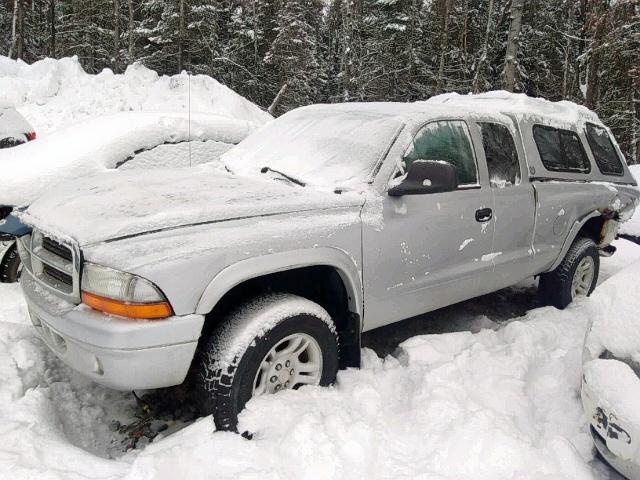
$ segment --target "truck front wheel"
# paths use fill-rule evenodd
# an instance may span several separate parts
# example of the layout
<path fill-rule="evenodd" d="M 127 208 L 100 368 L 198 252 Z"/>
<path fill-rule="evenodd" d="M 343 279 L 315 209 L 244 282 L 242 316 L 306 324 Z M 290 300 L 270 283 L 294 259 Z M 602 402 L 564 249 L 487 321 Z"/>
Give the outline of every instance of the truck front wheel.
<path fill-rule="evenodd" d="M 289 294 L 270 294 L 258 298 L 242 306 L 226 318 L 203 345 L 195 367 L 195 382 L 196 394 L 204 414 L 212 414 L 218 430 L 236 430 L 239 413 L 253 396 L 277 393 L 282 390 L 295 389 L 307 385 L 327 386 L 335 381 L 339 362 L 338 339 L 336 331 L 329 315 L 321 306 L 304 298 Z"/>
<path fill-rule="evenodd" d="M 562 310 L 571 303 L 574 298 L 582 296 L 589 296 L 596 286 L 599 272 L 599 256 L 596 244 L 591 238 L 578 237 L 570 247 L 561 263 L 555 270 L 541 275 L 539 286 L 542 297 L 545 302 Z"/>
<path fill-rule="evenodd" d="M 21 268 L 21 261 L 14 243 L 8 250 L 3 258 L 0 259 L 0 282 L 5 283 L 10 283 L 17 282 L 19 279 Z"/>

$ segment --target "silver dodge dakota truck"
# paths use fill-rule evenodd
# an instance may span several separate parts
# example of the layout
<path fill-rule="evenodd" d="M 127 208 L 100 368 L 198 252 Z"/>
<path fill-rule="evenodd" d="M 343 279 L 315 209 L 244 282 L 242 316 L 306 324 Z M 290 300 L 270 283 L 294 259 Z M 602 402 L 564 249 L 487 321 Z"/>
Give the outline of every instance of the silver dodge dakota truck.
<path fill-rule="evenodd" d="M 500 95 L 449 97 L 411 104 L 374 103 L 309 106 L 289 112 L 246 139 L 222 157 L 226 170 L 206 167 L 110 173 L 67 184 L 33 202 L 19 217 L 34 232 L 19 239 L 19 252 L 25 267 L 21 280 L 33 324 L 51 350 L 73 368 L 100 383 L 118 389 L 149 389 L 177 385 L 189 378 L 206 414 L 212 414 L 218 429 L 237 429 L 237 416 L 252 396 L 308 385 L 330 385 L 340 368 L 359 366 L 361 332 L 504 288 L 532 276 L 540 276 L 540 292 L 549 303 L 563 309 L 577 296 L 589 296 L 597 282 L 600 255 L 611 255 L 618 224 L 631 216 L 639 200 L 634 181 L 611 133 L 592 112 L 567 102 L 553 103 L 505 93 Z"/>

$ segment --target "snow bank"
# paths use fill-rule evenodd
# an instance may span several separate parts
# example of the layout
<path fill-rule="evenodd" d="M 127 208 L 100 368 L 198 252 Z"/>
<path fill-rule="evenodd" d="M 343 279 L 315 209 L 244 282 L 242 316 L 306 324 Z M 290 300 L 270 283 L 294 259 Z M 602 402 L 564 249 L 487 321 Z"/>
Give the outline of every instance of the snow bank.
<path fill-rule="evenodd" d="M 2 168 L 2 187 L 0 191 L 0 205 L 25 206 L 59 182 L 108 171 L 138 151 L 160 145 L 166 142 L 172 143 L 190 140 L 212 140 L 228 143 L 238 143 L 256 128 L 255 123 L 209 114 L 192 114 L 191 118 L 185 113 L 118 112 L 114 114 L 88 119 L 76 125 L 59 130 L 43 138 L 14 148 L 0 150 L 0 164 Z M 185 158 L 189 159 L 187 150 Z"/>
<path fill-rule="evenodd" d="M 633 217 L 629 220 L 621 225 L 620 233 L 637 237 L 640 237 L 640 205 L 636 210 Z M 636 180 L 636 183 L 640 184 L 640 165 L 630 165 L 629 168 L 632 174 Z"/>
<path fill-rule="evenodd" d="M 591 299 L 583 300 L 563 311 L 547 308 L 536 309 L 496 330 L 420 336 L 402 343 L 399 358 L 381 359 L 365 349 L 362 369 L 341 372 L 335 388 L 306 388 L 252 400 L 241 417 L 241 427 L 255 433 L 253 441 L 231 433 L 214 432 L 210 416 L 150 445 L 111 460 L 104 458 L 116 453 L 119 437 L 109 426 L 111 419 L 131 419 L 133 403 L 128 394 L 109 391 L 82 379 L 53 358 L 27 323 L 26 310 L 16 285 L 0 284 L 0 366 L 3 380 L 0 384 L 0 478 L 25 479 L 45 476 L 49 479 L 171 479 L 175 478 L 266 479 L 349 479 L 353 478 L 436 479 L 576 479 L 605 478 L 609 475 L 591 464 L 593 448 L 579 400 L 582 341 L 587 320 L 596 311 L 609 316 L 608 301 L 623 280 L 640 281 L 640 266 L 636 264 L 620 274 L 603 258 L 610 280 L 602 284 Z M 640 258 L 640 248 L 622 240 L 618 245 L 626 262 L 615 263 L 616 268 Z M 640 297 L 633 295 L 624 297 L 629 305 L 640 309 Z"/>
<path fill-rule="evenodd" d="M 203 112 L 262 124 L 270 120 L 271 116 L 254 104 L 207 75 L 199 75 L 190 77 L 186 74 L 162 76 L 140 64 L 130 65 L 123 74 L 115 74 L 107 69 L 96 75 L 86 74 L 75 56 L 58 60 L 48 58 L 29 65 L 21 61 L 16 61 L 0 56 L 0 104 L 14 105 L 33 124 L 39 136 L 84 119 L 120 111 L 154 111 L 187 112 L 190 103 L 192 112 Z"/>

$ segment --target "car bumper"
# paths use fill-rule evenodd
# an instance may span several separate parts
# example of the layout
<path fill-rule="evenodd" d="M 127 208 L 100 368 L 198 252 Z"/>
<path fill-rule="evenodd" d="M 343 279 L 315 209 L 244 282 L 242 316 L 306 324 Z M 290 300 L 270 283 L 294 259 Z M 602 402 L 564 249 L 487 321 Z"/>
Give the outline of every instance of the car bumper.
<path fill-rule="evenodd" d="M 590 430 L 597 450 L 610 466 L 630 480 L 640 480 L 640 436 L 637 432 L 640 426 L 631 425 L 622 418 L 618 418 L 613 414 L 602 407 L 604 401 L 596 396 L 583 378 L 581 394 L 585 413 L 590 423 Z"/>
<path fill-rule="evenodd" d="M 20 281 L 25 295 L 32 323 L 47 346 L 67 365 L 98 383 L 118 390 L 149 389 L 172 386 L 183 383 L 193 359 L 204 320 L 202 315 L 177 316 L 155 321 L 139 321 L 106 315 L 82 305 L 76 306 L 54 296 L 35 281 L 29 272 L 25 270 Z"/>

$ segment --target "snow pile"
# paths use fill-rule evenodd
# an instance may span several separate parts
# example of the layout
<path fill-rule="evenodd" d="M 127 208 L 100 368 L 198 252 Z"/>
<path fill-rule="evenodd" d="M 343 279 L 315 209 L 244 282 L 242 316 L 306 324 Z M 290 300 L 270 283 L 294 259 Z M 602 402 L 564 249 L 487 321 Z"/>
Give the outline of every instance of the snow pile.
<path fill-rule="evenodd" d="M 190 117 L 184 113 L 119 112 L 115 114 L 89 119 L 71 127 L 60 130 L 43 138 L 14 148 L 0 150 L 0 163 L 2 167 L 2 187 L 0 191 L 0 204 L 18 206 L 27 205 L 58 182 L 107 171 L 131 157 L 138 151 L 166 143 L 172 143 L 190 140 L 212 140 L 228 143 L 238 143 L 256 128 L 252 122 L 207 114 L 194 114 Z M 185 160 L 189 159 L 187 150 Z"/>
<path fill-rule="evenodd" d="M 632 218 L 626 222 L 621 225 L 620 232 L 622 234 L 634 236 L 640 238 L 640 205 L 636 210 Z M 636 180 L 636 183 L 640 184 L 640 165 L 630 165 L 629 169 Z"/>
<path fill-rule="evenodd" d="M 640 265 L 636 265 L 618 274 L 607 283 L 606 294 L 597 290 L 595 294 L 599 301 L 590 306 L 590 318 L 593 323 L 586 344 L 591 356 L 595 358 L 605 349 L 619 358 L 631 358 L 640 362 L 640 322 L 638 322 L 638 306 L 636 302 L 629 300 L 638 298 L 638 285 L 640 285 L 640 277 L 637 273 L 640 269 Z"/>
<path fill-rule="evenodd" d="M 191 104 L 191 112 L 203 112 L 248 121 L 260 125 L 270 120 L 271 116 L 254 104 L 208 76 L 200 75 L 190 77 L 186 74 L 162 76 L 140 64 L 130 65 L 123 74 L 115 74 L 107 69 L 96 75 L 87 74 L 82 68 L 76 56 L 57 60 L 49 58 L 30 64 L 0 56 L 0 104 L 14 105 L 33 124 L 39 136 L 87 118 L 122 111 L 186 112 Z"/>
<path fill-rule="evenodd" d="M 251 400 L 241 418 L 241 427 L 255 433 L 252 441 L 235 434 L 214 432 L 210 416 L 150 445 L 108 461 L 119 435 L 109 429 L 110 420 L 131 418 L 132 402 L 125 393 L 113 392 L 91 384 L 62 365 L 47 350 L 30 326 L 16 285 L 0 285 L 0 369 L 0 413 L 2 424 L 0 447 L 0 477 L 16 479 L 36 478 L 46 472 L 47 479 L 170 479 L 174 478 L 267 479 L 433 478 L 443 480 L 457 478 L 490 479 L 584 479 L 609 477 L 597 464 L 592 464 L 594 452 L 579 398 L 582 342 L 587 319 L 595 313 L 617 314 L 603 309 L 622 281 L 640 282 L 640 267 L 637 263 L 620 275 L 616 269 L 640 259 L 640 248 L 621 240 L 617 256 L 603 260 L 605 276 L 614 276 L 599 287 L 591 299 L 581 301 L 564 311 L 543 307 L 495 330 L 419 336 L 402 343 L 399 357 L 379 358 L 365 349 L 363 369 L 341 372 L 335 388 L 306 388 Z M 640 309 L 640 297 L 626 296 L 626 302 Z"/>

